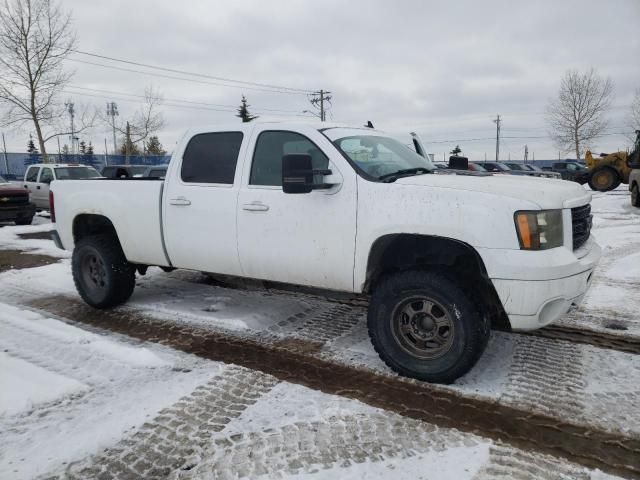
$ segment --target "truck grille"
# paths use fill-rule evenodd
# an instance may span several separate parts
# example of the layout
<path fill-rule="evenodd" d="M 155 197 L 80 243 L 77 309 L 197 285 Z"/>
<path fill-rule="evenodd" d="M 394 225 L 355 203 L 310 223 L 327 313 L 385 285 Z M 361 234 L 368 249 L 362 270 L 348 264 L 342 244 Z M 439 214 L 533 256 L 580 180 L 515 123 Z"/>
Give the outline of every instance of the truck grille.
<path fill-rule="evenodd" d="M 586 242 L 589 237 L 592 224 L 591 206 L 588 204 L 583 206 L 574 208 L 571 209 L 573 238 L 573 249 L 575 250 L 581 247 Z"/>
<path fill-rule="evenodd" d="M 0 207 L 5 206 L 10 206 L 23 204 L 27 204 L 29 200 L 29 197 L 27 193 L 22 194 L 8 193 L 2 193 L 0 190 Z"/>

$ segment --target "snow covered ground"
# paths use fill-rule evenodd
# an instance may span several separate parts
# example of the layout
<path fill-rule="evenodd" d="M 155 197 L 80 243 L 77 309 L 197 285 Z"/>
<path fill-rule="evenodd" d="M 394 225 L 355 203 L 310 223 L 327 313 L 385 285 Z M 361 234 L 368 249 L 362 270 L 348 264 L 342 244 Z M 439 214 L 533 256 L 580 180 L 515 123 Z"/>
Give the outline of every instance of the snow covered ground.
<path fill-rule="evenodd" d="M 289 479 L 368 478 L 482 479 L 497 478 L 615 478 L 556 456 L 525 450 L 464 429 L 441 427 L 339 395 L 331 395 L 240 366 L 211 361 L 155 342 L 142 342 L 32 307 L 39 299 L 77 298 L 69 270 L 69 254 L 56 249 L 48 239 L 23 239 L 17 234 L 44 232 L 52 227 L 41 217 L 36 226 L 0 228 L 0 247 L 59 258 L 53 265 L 0 272 L 0 478 L 23 479 L 56 476 L 63 478 L 285 478 Z M 495 333 L 483 358 L 471 373 L 452 386 L 438 386 L 433 389 L 562 419 L 567 417 L 606 432 L 640 438 L 640 362 L 636 354 L 542 338 Z M 308 295 L 264 290 L 222 288 L 205 283 L 199 274 L 176 271 L 169 275 L 152 268 L 121 312 L 139 312 L 172 324 L 265 341 L 295 339 L 318 342 L 320 348 L 309 355 L 396 378 L 373 352 L 363 325 L 362 311 Z M 560 323 L 606 331 L 612 322 L 627 328 L 620 335 L 640 337 L 640 210 L 631 208 L 628 193 L 621 187 L 613 192 L 593 195 L 594 233 L 603 248 L 603 260 L 583 305 Z"/>

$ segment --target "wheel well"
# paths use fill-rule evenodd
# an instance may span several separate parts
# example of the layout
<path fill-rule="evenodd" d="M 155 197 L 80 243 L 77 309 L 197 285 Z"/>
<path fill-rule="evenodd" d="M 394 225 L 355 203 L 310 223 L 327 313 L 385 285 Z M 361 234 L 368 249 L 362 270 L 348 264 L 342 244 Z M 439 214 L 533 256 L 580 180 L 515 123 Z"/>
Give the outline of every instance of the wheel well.
<path fill-rule="evenodd" d="M 110 220 L 106 216 L 91 214 L 82 214 L 75 217 L 73 224 L 73 232 L 74 242 L 76 243 L 83 238 L 90 235 L 103 234 L 113 234 L 117 239 L 117 234 L 115 228 Z"/>
<path fill-rule="evenodd" d="M 510 330 L 510 323 L 495 289 L 487 274 L 483 261 L 475 249 L 466 243 L 448 238 L 414 234 L 393 234 L 381 237 L 374 242 L 369 254 L 364 291 L 369 294 L 384 275 L 398 271 L 422 269 L 438 271 L 460 284 L 489 315 L 494 329 Z"/>

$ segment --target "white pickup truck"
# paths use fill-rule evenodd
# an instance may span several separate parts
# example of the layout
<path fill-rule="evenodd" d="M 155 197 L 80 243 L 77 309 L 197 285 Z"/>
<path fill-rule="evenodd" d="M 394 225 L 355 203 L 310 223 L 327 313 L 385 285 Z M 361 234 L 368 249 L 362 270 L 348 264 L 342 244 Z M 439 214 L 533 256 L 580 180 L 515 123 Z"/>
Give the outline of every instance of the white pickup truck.
<path fill-rule="evenodd" d="M 269 280 L 332 290 L 370 294 L 368 325 L 371 341 L 384 362 L 401 374 L 432 382 L 451 382 L 467 372 L 479 359 L 488 341 L 491 326 L 504 329 L 538 329 L 556 320 L 585 296 L 601 251 L 591 236 L 590 194 L 574 182 L 437 169 L 426 159 L 382 132 L 368 128 L 267 123 L 249 123 L 191 130 L 179 141 L 164 179 L 102 179 L 52 183 L 51 210 L 55 226 L 54 239 L 59 247 L 73 251 L 72 266 L 74 280 L 81 297 L 95 308 L 108 308 L 125 302 L 134 290 L 136 272 L 143 275 L 148 266 L 184 269 Z"/>

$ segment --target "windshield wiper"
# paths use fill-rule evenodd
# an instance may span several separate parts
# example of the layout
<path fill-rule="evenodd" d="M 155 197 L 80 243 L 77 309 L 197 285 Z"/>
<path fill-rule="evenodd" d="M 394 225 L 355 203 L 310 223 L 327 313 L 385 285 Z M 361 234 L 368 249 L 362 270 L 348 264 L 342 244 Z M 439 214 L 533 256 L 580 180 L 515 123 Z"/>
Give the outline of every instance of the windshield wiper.
<path fill-rule="evenodd" d="M 395 182 L 394 181 L 403 176 L 408 176 L 417 174 L 422 173 L 432 173 L 432 171 L 425 167 L 414 167 L 416 168 L 403 169 L 390 173 L 382 175 L 377 179 L 387 183 Z"/>

